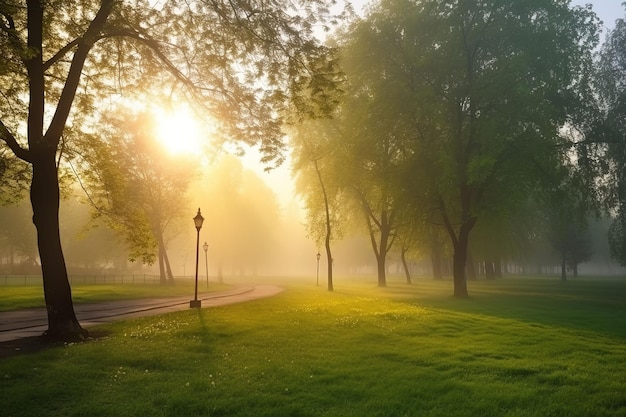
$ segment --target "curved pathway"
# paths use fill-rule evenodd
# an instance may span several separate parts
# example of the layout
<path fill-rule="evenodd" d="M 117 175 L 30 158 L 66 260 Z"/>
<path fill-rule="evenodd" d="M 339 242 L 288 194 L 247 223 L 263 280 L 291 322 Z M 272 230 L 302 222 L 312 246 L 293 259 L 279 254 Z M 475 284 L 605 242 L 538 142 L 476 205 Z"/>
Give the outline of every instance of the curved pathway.
<path fill-rule="evenodd" d="M 74 306 L 77 317 L 82 326 L 87 328 L 111 321 L 143 316 L 153 315 L 189 309 L 189 296 L 183 297 L 159 298 L 76 304 Z M 4 312 L 0 312 L 0 343 L 41 335 L 47 328 L 47 317 L 45 308 L 39 308 Z M 199 294 L 198 298 L 202 300 L 202 308 L 238 303 L 272 296 L 284 291 L 281 287 L 270 285 L 244 285 L 230 290 L 211 293 Z"/>

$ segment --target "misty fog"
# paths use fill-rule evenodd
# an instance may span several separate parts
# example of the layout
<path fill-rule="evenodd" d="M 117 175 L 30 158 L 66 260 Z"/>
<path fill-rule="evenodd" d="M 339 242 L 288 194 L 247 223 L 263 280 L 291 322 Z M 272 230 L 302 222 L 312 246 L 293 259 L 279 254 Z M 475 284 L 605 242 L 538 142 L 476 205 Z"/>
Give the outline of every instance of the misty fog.
<path fill-rule="evenodd" d="M 182 197 L 186 207 L 166 235 L 167 252 L 174 277 L 193 277 L 195 272 L 195 247 L 196 231 L 192 220 L 199 206 L 205 219 L 200 235 L 199 276 L 204 279 L 208 267 L 209 282 L 227 281 L 234 278 L 257 277 L 292 277 L 313 282 L 317 267 L 316 254 L 324 248 L 306 236 L 305 217 L 302 201 L 293 192 L 289 170 L 284 167 L 264 173 L 261 165 L 250 165 L 255 160 L 250 155 L 242 158 L 225 154 L 201 170 L 202 174 Z M 70 275 L 106 275 L 159 274 L 158 262 L 151 265 L 129 261 L 127 245 L 119 234 L 102 223 L 91 219 L 88 201 L 83 191 L 77 188 L 61 202 L 61 225 L 64 251 Z M 40 275 L 40 269 L 34 228 L 30 220 L 30 205 L 25 199 L 17 206 L 0 207 L 0 274 L 17 274 Z M 376 262 L 368 236 L 359 230 L 351 230 L 339 240 L 333 242 L 334 268 L 337 277 L 360 277 L 370 281 L 376 274 Z M 580 265 L 578 273 L 582 275 L 609 275 L 624 274 L 625 270 L 611 259 L 606 238 L 609 220 L 596 220 L 590 226 L 593 254 L 591 260 Z M 559 257 L 546 243 L 539 253 L 526 253 L 503 260 L 504 273 L 512 274 L 536 274 L 559 275 Z M 432 277 L 432 265 L 429 253 L 414 252 L 409 257 L 411 273 L 417 277 Z M 387 264 L 388 275 L 395 280 L 404 280 L 404 273 L 397 251 L 392 251 Z M 443 267 L 444 277 L 451 275 L 451 254 L 447 252 Z M 325 278 L 326 256 L 320 256 L 320 281 Z M 205 254 L 203 247 L 205 241 L 209 247 Z M 484 272 L 477 263 L 478 272 Z"/>

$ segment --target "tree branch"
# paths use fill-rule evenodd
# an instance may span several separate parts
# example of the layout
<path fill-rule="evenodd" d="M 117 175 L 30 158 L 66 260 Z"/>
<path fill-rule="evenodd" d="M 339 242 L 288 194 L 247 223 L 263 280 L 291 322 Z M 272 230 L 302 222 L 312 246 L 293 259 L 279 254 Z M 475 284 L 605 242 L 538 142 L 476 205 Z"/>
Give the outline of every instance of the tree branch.
<path fill-rule="evenodd" d="M 27 162 L 32 162 L 31 158 L 31 154 L 29 150 L 22 148 L 16 139 L 6 127 L 0 119 L 0 138 L 4 141 L 17 157 Z"/>
<path fill-rule="evenodd" d="M 78 38 L 73 40 L 62 48 L 52 57 L 43 63 L 43 70 L 46 71 L 53 65 L 57 62 L 67 53 L 73 48 L 77 46 L 80 42 L 80 38 Z"/>

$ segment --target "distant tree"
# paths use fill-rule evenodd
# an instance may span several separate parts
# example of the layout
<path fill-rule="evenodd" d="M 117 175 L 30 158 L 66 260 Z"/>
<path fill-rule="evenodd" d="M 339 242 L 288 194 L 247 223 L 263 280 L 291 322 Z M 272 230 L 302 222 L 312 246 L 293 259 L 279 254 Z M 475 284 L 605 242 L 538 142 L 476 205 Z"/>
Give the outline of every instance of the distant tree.
<path fill-rule="evenodd" d="M 30 170 L 28 164 L 16 157 L 6 148 L 0 146 L 0 205 L 9 205 L 14 204 L 23 199 L 23 197 L 27 192 L 27 184 L 30 177 Z"/>
<path fill-rule="evenodd" d="M 68 198 L 62 199 L 60 209 L 60 224 L 62 236 L 62 243 L 68 259 L 68 270 L 70 274 L 101 271 L 119 271 L 125 267 L 128 256 L 127 247 L 116 233 L 105 225 L 99 225 L 94 222 L 91 215 L 91 207 L 85 203 L 81 190 L 75 190 L 75 194 Z"/>
<path fill-rule="evenodd" d="M 80 3 L 62 0 L 50 2 L 26 0 L 0 3 L 0 50 L 3 58 L 0 65 L 0 139 L 15 155 L 32 166 L 31 199 L 34 223 L 37 231 L 48 317 L 48 336 L 67 340 L 84 338 L 87 333 L 76 320 L 59 231 L 59 163 L 71 132 L 80 130 L 85 122 L 97 117 L 96 107 L 111 98 L 152 89 L 170 90 L 173 85 L 193 97 L 216 119 L 227 136 L 259 145 L 268 160 L 280 160 L 283 147 L 281 125 L 287 106 L 292 106 L 304 117 L 333 106 L 325 91 L 334 86 L 333 51 L 320 45 L 313 32 L 318 22 L 324 27 L 330 20 L 328 5 L 335 2 L 323 0 L 296 0 L 288 3 L 278 0 L 241 0 L 225 2 L 192 2 L 175 0 L 157 4 L 144 1 L 87 0 Z M 26 127 L 25 135 L 17 128 L 21 125 Z"/>
<path fill-rule="evenodd" d="M 590 259 L 592 254 L 591 240 L 587 230 L 587 220 L 590 209 L 586 200 L 580 179 L 580 174 L 573 171 L 567 172 L 563 169 L 560 181 L 554 183 L 552 189 L 546 189 L 540 204 L 544 217 L 543 225 L 546 229 L 545 235 L 548 241 L 559 255 L 561 263 L 561 278 L 564 282 L 567 278 L 567 266 L 571 267 L 576 277 L 578 264 Z"/>
<path fill-rule="evenodd" d="M 586 232 L 582 227 L 575 224 L 569 224 L 557 234 L 552 234 L 551 242 L 555 250 L 558 252 L 561 259 L 561 278 L 563 281 L 567 280 L 567 268 L 569 267 L 573 272 L 574 277 L 578 277 L 578 265 L 591 259 L 593 252 L 590 238 Z"/>
<path fill-rule="evenodd" d="M 318 119 L 299 124 L 293 127 L 292 144 L 293 170 L 297 179 L 297 186 L 296 191 L 304 197 L 307 213 L 307 233 L 319 245 L 323 242 L 325 250 L 327 266 L 327 291 L 334 291 L 333 274 L 333 257 L 331 245 L 331 241 L 340 238 L 342 231 L 341 217 L 346 217 L 346 205 L 340 210 L 343 194 L 340 186 L 341 182 L 333 166 L 337 143 L 337 137 L 341 134 L 336 125 L 335 121 L 326 119 Z"/>
<path fill-rule="evenodd" d="M 4 273 L 18 273 L 19 264 L 26 264 L 32 266 L 36 265 L 37 252 L 36 237 L 30 226 L 32 220 L 28 213 L 28 204 L 24 201 L 8 206 L 0 206 L 0 257 L 7 266 L 4 270 Z"/>
<path fill-rule="evenodd" d="M 623 266 L 626 266 L 626 217 L 621 212 L 616 216 L 614 217 L 608 231 L 608 240 L 611 256 Z"/>
<path fill-rule="evenodd" d="M 406 87 L 396 77 L 396 67 L 385 56 L 390 47 L 389 40 L 375 26 L 377 22 L 367 19 L 356 23 L 338 37 L 341 47 L 342 69 L 346 76 L 342 103 L 335 115 L 339 129 L 337 151 L 334 155 L 336 162 L 335 176 L 339 176 L 343 187 L 360 209 L 364 220 L 363 225 L 369 236 L 372 249 L 376 259 L 378 286 L 386 287 L 386 262 L 396 240 L 398 227 L 407 219 L 404 215 L 406 199 L 402 195 L 405 189 L 405 166 L 410 156 L 410 143 L 416 137 L 409 127 L 405 104 L 407 97 Z M 412 238 L 407 234 L 406 239 Z"/>
<path fill-rule="evenodd" d="M 187 205 L 185 197 L 189 184 L 198 173 L 199 162 L 184 154 L 173 154 L 167 151 L 157 138 L 158 122 L 153 114 L 147 113 L 136 115 L 129 114 L 125 119 L 110 117 L 101 123 L 98 136 L 106 138 L 102 143 L 88 134 L 81 142 L 82 157 L 77 164 L 85 180 L 82 184 L 93 207 L 93 214 L 123 237 L 128 244 L 131 260 L 140 260 L 148 265 L 158 261 L 161 284 L 172 283 L 174 279 L 167 251 L 167 242 L 177 233 L 177 223 Z"/>

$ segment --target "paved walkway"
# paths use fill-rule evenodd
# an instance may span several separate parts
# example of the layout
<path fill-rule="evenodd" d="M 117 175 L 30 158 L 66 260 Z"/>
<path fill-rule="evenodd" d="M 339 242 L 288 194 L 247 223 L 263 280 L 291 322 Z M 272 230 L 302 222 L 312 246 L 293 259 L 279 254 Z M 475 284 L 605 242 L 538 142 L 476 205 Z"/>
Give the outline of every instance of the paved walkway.
<path fill-rule="evenodd" d="M 82 326 L 87 328 L 111 321 L 160 314 L 189 309 L 190 296 L 183 297 L 133 300 L 78 304 L 74 306 L 77 317 Z M 47 317 L 45 308 L 39 308 L 6 312 L 0 312 L 0 343 L 41 335 L 47 328 Z M 202 300 L 202 307 L 204 308 L 236 303 L 273 296 L 283 291 L 280 287 L 269 285 L 246 285 L 230 290 L 211 293 L 199 294 L 198 298 Z"/>

